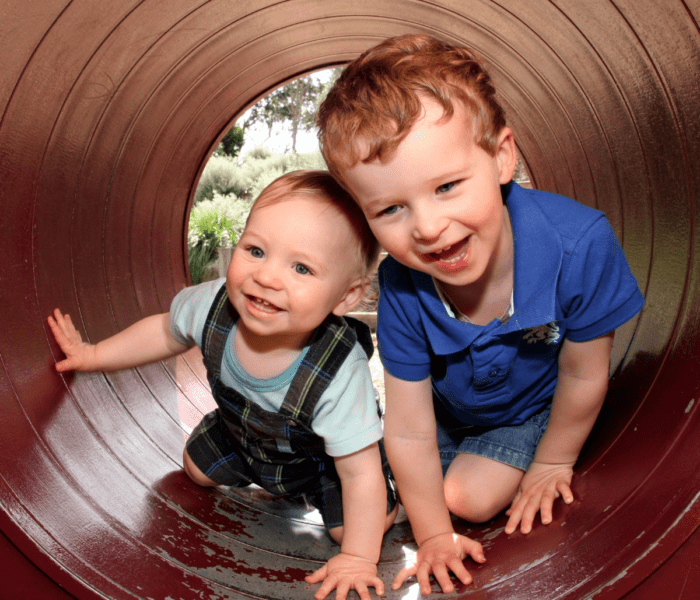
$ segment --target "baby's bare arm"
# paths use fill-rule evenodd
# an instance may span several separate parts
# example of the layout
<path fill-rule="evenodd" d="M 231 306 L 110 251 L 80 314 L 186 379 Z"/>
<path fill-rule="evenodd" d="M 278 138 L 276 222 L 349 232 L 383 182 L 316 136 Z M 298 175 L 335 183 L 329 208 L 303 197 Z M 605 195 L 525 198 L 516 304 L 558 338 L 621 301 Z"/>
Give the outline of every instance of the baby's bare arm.
<path fill-rule="evenodd" d="M 551 523 L 553 502 L 561 496 L 566 503 L 573 502 L 573 494 L 570 487 L 574 465 L 599 413 L 607 392 L 610 357 L 614 332 L 593 340 L 580 343 L 565 340 L 560 352 L 558 381 L 555 390 L 548 426 L 538 446 L 533 462 L 523 478 L 519 491 L 507 513 L 510 517 L 506 527 L 506 533 L 512 533 L 520 523 L 522 533 L 529 533 L 537 512 L 541 512 L 542 523 Z"/>
<path fill-rule="evenodd" d="M 354 589 L 362 600 L 370 600 L 369 587 L 374 587 L 378 596 L 384 595 L 384 584 L 377 576 L 377 566 L 387 518 L 386 511 L 387 505 L 386 488 L 378 445 L 374 443 L 364 449 L 349 455 L 334 458 L 341 483 L 344 521 L 340 553 L 306 580 L 311 583 L 324 582 L 314 597 L 318 600 L 325 598 L 333 589 L 337 589 L 336 600 L 345 600 L 350 589 Z"/>
<path fill-rule="evenodd" d="M 48 323 L 57 342 L 66 356 L 64 360 L 58 361 L 55 368 L 59 371 L 75 370 L 84 371 L 114 371 L 133 367 L 165 359 L 183 352 L 190 347 L 176 341 L 170 332 L 168 313 L 149 316 L 135 323 L 126 329 L 94 345 L 84 342 L 69 315 L 64 315 L 56 308 L 54 314 L 48 317 Z"/>

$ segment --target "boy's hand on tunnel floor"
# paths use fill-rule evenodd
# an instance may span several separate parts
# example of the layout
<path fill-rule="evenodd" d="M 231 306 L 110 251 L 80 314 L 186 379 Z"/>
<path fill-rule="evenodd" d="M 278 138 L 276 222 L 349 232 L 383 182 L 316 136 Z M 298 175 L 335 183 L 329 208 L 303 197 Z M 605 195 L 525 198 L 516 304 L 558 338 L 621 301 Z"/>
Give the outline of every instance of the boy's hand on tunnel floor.
<path fill-rule="evenodd" d="M 570 486 L 573 475 L 573 464 L 548 464 L 534 461 L 523 477 L 518 491 L 510 507 L 506 512 L 509 518 L 504 531 L 508 534 L 513 533 L 519 525 L 522 533 L 527 535 L 531 531 L 535 517 L 540 511 L 542 523 L 546 525 L 552 522 L 552 509 L 554 501 L 560 497 L 569 505 L 574 499 Z"/>
<path fill-rule="evenodd" d="M 340 553 L 329 560 L 324 566 L 305 578 L 308 583 L 324 582 L 313 598 L 317 600 L 323 600 L 336 588 L 336 600 L 346 600 L 349 590 L 354 589 L 362 600 L 371 600 L 368 587 L 374 587 L 378 596 L 384 596 L 384 583 L 377 575 L 377 565 L 368 560 L 357 556 Z"/>
<path fill-rule="evenodd" d="M 419 584 L 421 595 L 431 594 L 430 574 L 433 574 L 444 593 L 451 593 L 454 589 L 454 585 L 449 575 L 450 571 L 465 585 L 469 585 L 473 581 L 472 577 L 465 567 L 463 561 L 468 556 L 480 564 L 486 560 L 481 544 L 466 537 L 453 533 L 444 533 L 424 541 L 416 554 L 415 563 L 402 569 L 393 582 L 392 589 L 398 589 L 408 577 L 415 576 Z"/>
<path fill-rule="evenodd" d="M 69 314 L 63 315 L 59 309 L 55 309 L 53 315 L 48 317 L 48 323 L 56 341 L 65 355 L 65 359 L 56 363 L 56 369 L 60 372 L 71 370 L 90 370 L 90 362 L 94 360 L 94 346 L 83 341 L 80 334 L 73 324 Z"/>

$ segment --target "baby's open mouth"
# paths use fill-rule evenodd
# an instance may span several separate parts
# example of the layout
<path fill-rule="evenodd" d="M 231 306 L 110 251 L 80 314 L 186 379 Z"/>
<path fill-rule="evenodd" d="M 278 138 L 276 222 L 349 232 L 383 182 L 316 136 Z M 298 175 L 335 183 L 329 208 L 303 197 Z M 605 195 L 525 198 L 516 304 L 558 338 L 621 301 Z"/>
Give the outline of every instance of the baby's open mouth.
<path fill-rule="evenodd" d="M 247 298 L 256 308 L 265 312 L 271 313 L 281 311 L 282 309 L 273 304 L 266 300 L 255 296 L 248 295 Z"/>

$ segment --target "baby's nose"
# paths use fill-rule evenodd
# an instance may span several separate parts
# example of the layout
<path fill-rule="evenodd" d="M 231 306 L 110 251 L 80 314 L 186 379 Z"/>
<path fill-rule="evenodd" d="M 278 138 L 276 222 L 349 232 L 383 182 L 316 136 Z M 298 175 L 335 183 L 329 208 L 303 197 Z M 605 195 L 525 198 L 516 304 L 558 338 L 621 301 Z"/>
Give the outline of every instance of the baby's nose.
<path fill-rule="evenodd" d="M 279 267 L 270 261 L 263 263 L 255 273 L 255 280 L 262 286 L 274 289 L 280 289 L 282 286 L 282 279 L 280 273 Z"/>

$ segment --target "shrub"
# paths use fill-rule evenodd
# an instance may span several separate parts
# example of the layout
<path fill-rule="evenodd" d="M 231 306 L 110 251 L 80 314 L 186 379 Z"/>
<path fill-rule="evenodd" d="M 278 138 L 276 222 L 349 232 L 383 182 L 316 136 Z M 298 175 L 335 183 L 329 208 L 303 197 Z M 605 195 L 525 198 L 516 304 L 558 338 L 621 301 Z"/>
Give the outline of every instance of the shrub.
<path fill-rule="evenodd" d="M 249 191 L 252 198 L 257 198 L 264 188 L 277 178 L 286 173 L 301 169 L 319 169 L 323 170 L 327 168 L 320 152 L 316 151 L 311 153 L 299 154 L 270 155 L 266 158 L 256 159 L 247 154 L 246 163 L 249 169 L 251 184 Z"/>
<path fill-rule="evenodd" d="M 213 200 L 215 194 L 226 196 L 233 194 L 237 196 L 242 196 L 246 194 L 252 183 L 244 166 L 239 166 L 233 157 L 225 156 L 212 156 L 207 163 L 198 184 L 195 196 L 195 204 L 205 200 Z"/>
<path fill-rule="evenodd" d="M 215 260 L 220 247 L 233 247 L 240 237 L 251 205 L 249 201 L 237 198 L 233 195 L 225 196 L 215 193 L 212 200 L 203 200 L 193 207 L 190 217 L 188 233 L 188 243 L 190 274 L 194 284 L 200 283 Z"/>
<path fill-rule="evenodd" d="M 246 155 L 246 161 L 250 159 L 264 159 L 268 158 L 272 156 L 272 152 L 262 146 L 257 146 L 249 151 Z"/>

